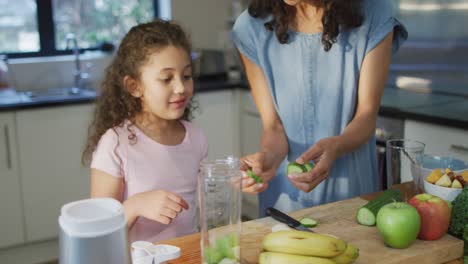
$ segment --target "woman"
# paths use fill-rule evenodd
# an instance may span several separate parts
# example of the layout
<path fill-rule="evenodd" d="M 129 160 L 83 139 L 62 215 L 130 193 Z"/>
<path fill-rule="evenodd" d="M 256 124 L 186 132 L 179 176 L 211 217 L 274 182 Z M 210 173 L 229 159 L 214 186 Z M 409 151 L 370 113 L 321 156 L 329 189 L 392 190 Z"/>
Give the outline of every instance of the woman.
<path fill-rule="evenodd" d="M 380 101 L 385 85 L 392 53 L 396 51 L 407 36 L 406 30 L 394 17 L 391 0 L 253 0 L 246 11 L 238 17 L 232 31 L 232 38 L 240 53 L 255 102 L 262 119 L 263 130 L 260 151 L 242 158 L 245 170 L 248 166 L 263 179 L 263 184 L 256 184 L 248 178 L 244 185 L 244 192 L 259 193 L 261 216 L 265 208 L 272 206 L 287 212 L 320 204 L 348 198 L 378 190 L 376 151 L 374 134 Z M 302 163 L 315 162 L 315 168 L 306 174 L 286 175 L 285 164 L 288 160 Z"/>

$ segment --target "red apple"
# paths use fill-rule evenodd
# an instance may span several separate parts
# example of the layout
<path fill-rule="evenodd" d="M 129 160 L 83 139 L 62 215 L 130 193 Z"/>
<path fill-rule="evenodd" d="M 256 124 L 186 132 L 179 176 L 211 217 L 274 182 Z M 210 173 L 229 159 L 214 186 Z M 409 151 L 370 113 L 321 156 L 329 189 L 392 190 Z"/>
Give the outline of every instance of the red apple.
<path fill-rule="evenodd" d="M 421 228 L 417 238 L 424 240 L 436 240 L 442 237 L 447 231 L 449 226 L 450 220 L 450 209 L 447 202 L 439 197 L 435 196 L 425 193 L 416 195 L 409 200 L 409 204 L 416 208 L 420 216 L 421 220 Z"/>

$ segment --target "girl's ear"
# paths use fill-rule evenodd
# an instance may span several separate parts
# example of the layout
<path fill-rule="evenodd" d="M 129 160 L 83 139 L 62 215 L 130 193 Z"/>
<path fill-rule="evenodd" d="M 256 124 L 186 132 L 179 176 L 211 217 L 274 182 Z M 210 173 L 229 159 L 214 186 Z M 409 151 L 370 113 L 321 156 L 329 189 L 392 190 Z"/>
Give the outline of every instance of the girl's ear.
<path fill-rule="evenodd" d="M 143 93 L 139 85 L 138 84 L 137 80 L 136 80 L 131 77 L 127 75 L 123 78 L 123 84 L 125 88 L 133 97 L 140 98 L 143 94 Z"/>

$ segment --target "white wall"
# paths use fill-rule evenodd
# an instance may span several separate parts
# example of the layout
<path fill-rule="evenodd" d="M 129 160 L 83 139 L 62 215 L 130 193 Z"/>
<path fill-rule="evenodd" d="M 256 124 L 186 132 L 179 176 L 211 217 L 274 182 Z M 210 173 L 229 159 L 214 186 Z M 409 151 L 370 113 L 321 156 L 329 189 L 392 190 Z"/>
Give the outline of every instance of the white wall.
<path fill-rule="evenodd" d="M 231 0 L 172 0 L 172 16 L 174 20 L 180 23 L 191 36 L 194 49 L 206 48 L 204 49 L 222 49 L 227 36 L 228 26 L 227 21 L 229 17 Z M 16 59 L 10 60 L 12 70 L 15 78 L 14 83 L 18 90 L 25 90 L 70 87 L 73 83 L 73 73 L 74 65 L 73 56 L 61 56 L 59 57 Z M 105 68 L 111 61 L 112 57 L 108 55 L 99 54 L 83 55 L 83 60 L 93 63 L 91 70 L 91 81 L 96 88 L 102 79 Z"/>

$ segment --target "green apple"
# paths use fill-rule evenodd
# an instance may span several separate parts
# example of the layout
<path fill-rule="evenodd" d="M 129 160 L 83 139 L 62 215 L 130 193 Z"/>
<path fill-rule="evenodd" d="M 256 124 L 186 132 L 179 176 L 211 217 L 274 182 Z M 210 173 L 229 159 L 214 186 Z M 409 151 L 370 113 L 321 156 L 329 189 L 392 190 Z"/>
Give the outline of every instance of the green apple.
<path fill-rule="evenodd" d="M 416 209 L 412 206 L 403 202 L 395 202 L 383 206 L 378 212 L 376 221 L 377 227 L 386 245 L 391 247 L 400 249 L 409 247 L 411 244 L 416 239 L 421 227 L 421 219 Z"/>

